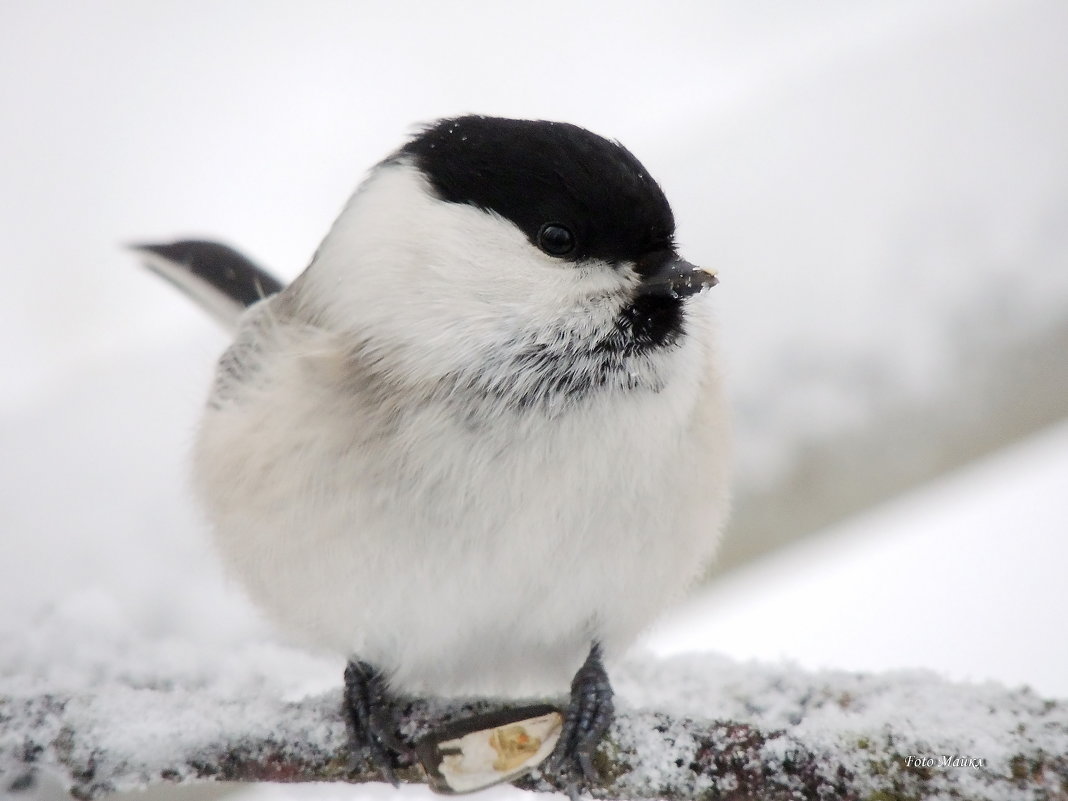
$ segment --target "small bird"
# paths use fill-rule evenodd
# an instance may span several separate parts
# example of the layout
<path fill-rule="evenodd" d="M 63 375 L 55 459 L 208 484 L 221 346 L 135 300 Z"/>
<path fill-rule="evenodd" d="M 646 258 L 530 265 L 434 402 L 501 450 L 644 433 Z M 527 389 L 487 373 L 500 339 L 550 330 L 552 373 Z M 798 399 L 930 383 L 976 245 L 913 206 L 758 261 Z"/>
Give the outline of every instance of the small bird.
<path fill-rule="evenodd" d="M 624 146 L 567 123 L 466 116 L 431 123 L 371 170 L 335 222 L 305 271 L 286 287 L 226 245 L 197 241 L 138 246 L 147 262 L 237 331 L 221 359 L 194 450 L 195 483 L 225 564 L 267 616 L 294 639 L 345 656 L 345 710 L 357 736 L 387 780 L 394 781 L 395 758 L 411 749 L 398 733 L 392 699 L 401 694 L 525 696 L 571 692 L 561 736 L 547 765 L 573 782 L 597 780 L 592 756 L 613 715 L 612 690 L 604 667 L 699 576 L 715 552 L 728 510 L 728 424 L 716 362 L 710 289 L 717 277 L 677 255 L 673 213 L 660 187 Z"/>

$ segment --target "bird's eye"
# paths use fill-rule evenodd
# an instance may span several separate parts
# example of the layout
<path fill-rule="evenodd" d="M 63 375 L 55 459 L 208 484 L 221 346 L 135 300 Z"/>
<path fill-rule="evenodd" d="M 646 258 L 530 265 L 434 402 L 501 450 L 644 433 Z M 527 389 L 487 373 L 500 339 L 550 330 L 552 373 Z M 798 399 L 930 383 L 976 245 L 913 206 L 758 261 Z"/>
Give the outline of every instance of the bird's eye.
<path fill-rule="evenodd" d="M 545 223 L 539 231 L 537 241 L 538 245 L 544 252 L 554 256 L 562 256 L 571 252 L 575 247 L 575 239 L 571 230 L 559 223 Z"/>

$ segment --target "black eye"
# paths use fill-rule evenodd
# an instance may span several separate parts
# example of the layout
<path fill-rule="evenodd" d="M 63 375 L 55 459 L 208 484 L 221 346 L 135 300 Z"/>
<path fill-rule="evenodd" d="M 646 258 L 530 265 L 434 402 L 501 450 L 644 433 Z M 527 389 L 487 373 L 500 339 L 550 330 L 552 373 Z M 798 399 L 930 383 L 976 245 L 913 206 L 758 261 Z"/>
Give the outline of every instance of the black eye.
<path fill-rule="evenodd" d="M 575 246 L 574 236 L 570 229 L 558 223 L 545 223 L 538 232 L 537 242 L 539 247 L 545 252 L 554 256 L 562 256 L 571 252 Z"/>

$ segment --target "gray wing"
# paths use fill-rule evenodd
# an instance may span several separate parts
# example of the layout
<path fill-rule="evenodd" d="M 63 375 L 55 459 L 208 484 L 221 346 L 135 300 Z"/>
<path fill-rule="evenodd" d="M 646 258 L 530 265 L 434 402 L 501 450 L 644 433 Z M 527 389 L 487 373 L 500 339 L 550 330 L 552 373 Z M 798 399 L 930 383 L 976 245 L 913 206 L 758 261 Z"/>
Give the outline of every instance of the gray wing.
<path fill-rule="evenodd" d="M 257 304 L 240 317 L 234 341 L 219 359 L 209 403 L 213 408 L 219 408 L 231 402 L 239 401 L 243 393 L 256 386 L 263 379 L 266 363 L 275 356 L 279 341 L 281 324 L 276 315 L 277 298 L 273 297 Z"/>

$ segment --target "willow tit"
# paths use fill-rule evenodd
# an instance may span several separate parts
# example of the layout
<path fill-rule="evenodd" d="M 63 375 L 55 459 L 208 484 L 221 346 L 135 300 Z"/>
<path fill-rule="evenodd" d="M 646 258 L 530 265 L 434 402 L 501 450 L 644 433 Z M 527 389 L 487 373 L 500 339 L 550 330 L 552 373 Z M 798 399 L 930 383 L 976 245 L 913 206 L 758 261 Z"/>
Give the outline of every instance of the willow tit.
<path fill-rule="evenodd" d="M 203 241 L 141 247 L 148 262 L 236 328 L 236 339 L 221 359 L 195 450 L 195 478 L 223 560 L 261 609 L 292 637 L 347 657 L 345 706 L 357 733 L 389 780 L 396 751 L 405 751 L 390 706 L 393 694 L 529 696 L 572 689 L 564 727 L 550 764 L 576 779 L 596 777 L 591 757 L 612 716 L 612 692 L 602 661 L 618 654 L 701 573 L 713 554 L 728 510 L 726 415 L 715 363 L 709 289 L 717 278 L 676 255 L 673 214 L 661 189 L 627 148 L 570 124 L 465 116 L 431 124 L 374 168 L 347 204 L 305 271 L 285 288 L 234 250 Z"/>

